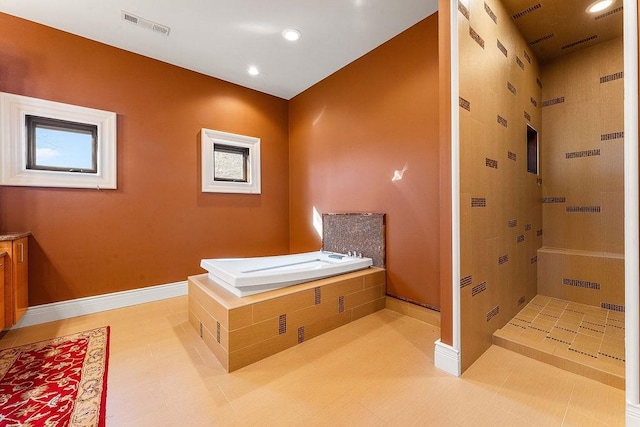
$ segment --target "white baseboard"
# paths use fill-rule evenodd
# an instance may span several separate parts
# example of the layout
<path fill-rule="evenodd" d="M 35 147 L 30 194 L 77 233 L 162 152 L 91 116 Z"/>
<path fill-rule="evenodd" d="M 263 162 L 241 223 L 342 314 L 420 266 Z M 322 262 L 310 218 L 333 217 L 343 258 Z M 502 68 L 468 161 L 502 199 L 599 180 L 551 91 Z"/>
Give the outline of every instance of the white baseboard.
<path fill-rule="evenodd" d="M 640 405 L 634 404 L 627 401 L 626 404 L 626 427 L 636 427 L 640 426 Z"/>
<path fill-rule="evenodd" d="M 65 301 L 29 307 L 27 311 L 16 325 L 12 329 L 35 325 L 99 312 L 141 304 L 184 295 L 187 295 L 187 281 L 143 288 Z"/>
<path fill-rule="evenodd" d="M 437 368 L 457 377 L 461 376 L 461 372 L 460 351 L 438 340 L 435 342 L 434 357 L 434 363 Z"/>

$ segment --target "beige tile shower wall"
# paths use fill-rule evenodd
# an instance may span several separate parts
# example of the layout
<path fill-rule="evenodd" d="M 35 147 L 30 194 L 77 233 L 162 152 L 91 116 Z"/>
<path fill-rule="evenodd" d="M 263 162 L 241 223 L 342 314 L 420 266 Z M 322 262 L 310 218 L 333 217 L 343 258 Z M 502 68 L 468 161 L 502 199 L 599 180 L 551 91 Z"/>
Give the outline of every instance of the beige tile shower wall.
<path fill-rule="evenodd" d="M 619 285 L 624 282 L 624 256 L 619 254 L 549 248 L 543 247 L 538 252 L 538 261 L 539 265 L 538 278 L 538 294 L 600 307 L 621 312 L 624 305 L 624 286 Z"/>
<path fill-rule="evenodd" d="M 544 66 L 542 70 L 543 92 L 542 117 L 544 132 L 541 160 L 543 200 L 544 247 L 588 252 L 579 257 L 570 256 L 561 251 L 545 250 L 538 263 L 539 292 L 556 298 L 571 292 L 573 301 L 592 305 L 623 304 L 624 295 L 623 264 L 621 257 L 624 252 L 623 201 L 623 146 L 624 142 L 623 113 L 623 39 L 615 39 L 565 56 Z M 600 285 L 576 292 L 564 283 L 582 282 Z M 599 268 L 580 268 L 580 259 L 591 259 L 590 264 Z"/>
<path fill-rule="evenodd" d="M 541 97 L 540 76 L 537 61 L 498 0 L 479 1 L 472 0 L 467 10 L 463 5 L 459 7 L 460 115 L 461 256 L 461 332 L 462 366 L 464 370 L 490 346 L 492 333 L 505 324 L 536 294 L 536 252 L 542 243 L 541 191 L 535 174 L 527 173 L 526 129 L 528 123 L 540 132 L 541 125 L 540 101 Z"/>

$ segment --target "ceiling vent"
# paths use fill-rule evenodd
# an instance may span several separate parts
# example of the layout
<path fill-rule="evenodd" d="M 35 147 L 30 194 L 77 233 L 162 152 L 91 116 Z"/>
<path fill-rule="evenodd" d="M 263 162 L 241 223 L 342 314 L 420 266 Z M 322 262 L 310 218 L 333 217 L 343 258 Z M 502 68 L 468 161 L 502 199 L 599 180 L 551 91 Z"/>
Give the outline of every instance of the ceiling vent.
<path fill-rule="evenodd" d="M 128 12 L 122 11 L 122 19 L 129 22 L 141 27 L 155 32 L 169 37 L 170 27 L 156 23 L 146 19 L 139 17 Z"/>

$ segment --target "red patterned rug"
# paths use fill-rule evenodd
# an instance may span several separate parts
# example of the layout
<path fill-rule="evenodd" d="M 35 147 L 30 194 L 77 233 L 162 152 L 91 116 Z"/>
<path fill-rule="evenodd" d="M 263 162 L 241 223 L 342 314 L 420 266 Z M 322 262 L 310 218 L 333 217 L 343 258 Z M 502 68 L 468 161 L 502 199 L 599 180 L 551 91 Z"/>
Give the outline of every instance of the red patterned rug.
<path fill-rule="evenodd" d="M 105 416 L 109 337 L 109 326 L 13 348 L 0 350 L 0 426 L 58 426 L 105 426 Z"/>

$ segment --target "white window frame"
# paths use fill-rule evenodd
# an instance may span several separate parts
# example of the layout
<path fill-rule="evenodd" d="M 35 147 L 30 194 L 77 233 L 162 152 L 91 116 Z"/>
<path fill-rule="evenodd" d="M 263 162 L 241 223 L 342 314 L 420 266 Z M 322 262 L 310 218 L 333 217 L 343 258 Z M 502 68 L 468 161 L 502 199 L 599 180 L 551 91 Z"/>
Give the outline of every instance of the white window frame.
<path fill-rule="evenodd" d="M 0 185 L 11 186 L 117 189 L 117 113 L 63 103 L 0 92 Z M 27 134 L 25 122 L 27 115 L 51 118 L 94 125 L 98 127 L 97 173 L 88 174 L 73 172 L 46 170 L 27 169 Z"/>
<path fill-rule="evenodd" d="M 260 138 L 253 137 L 202 128 L 201 133 L 202 183 L 202 192 L 232 193 L 255 194 L 261 194 L 260 143 Z M 223 181 L 216 181 L 214 178 L 214 144 L 245 148 L 249 149 L 248 160 L 247 182 Z"/>

